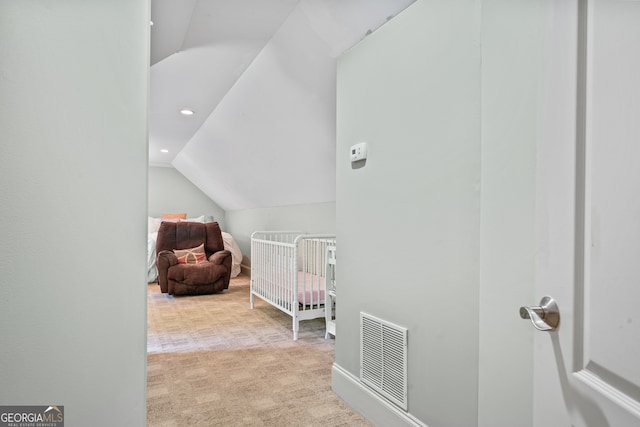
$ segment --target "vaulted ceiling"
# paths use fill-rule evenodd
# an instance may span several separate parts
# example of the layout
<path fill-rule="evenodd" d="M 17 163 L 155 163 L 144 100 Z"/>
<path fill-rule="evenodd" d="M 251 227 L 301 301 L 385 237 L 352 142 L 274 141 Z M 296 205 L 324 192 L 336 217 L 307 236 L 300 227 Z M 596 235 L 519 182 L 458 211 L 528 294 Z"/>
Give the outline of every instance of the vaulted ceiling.
<path fill-rule="evenodd" d="M 173 166 L 225 210 L 232 210 L 331 201 L 335 200 L 335 135 L 336 57 L 407 7 L 412 0 L 152 0 L 149 147 L 150 166 Z M 195 113 L 188 116 L 180 113 L 183 108 Z"/>

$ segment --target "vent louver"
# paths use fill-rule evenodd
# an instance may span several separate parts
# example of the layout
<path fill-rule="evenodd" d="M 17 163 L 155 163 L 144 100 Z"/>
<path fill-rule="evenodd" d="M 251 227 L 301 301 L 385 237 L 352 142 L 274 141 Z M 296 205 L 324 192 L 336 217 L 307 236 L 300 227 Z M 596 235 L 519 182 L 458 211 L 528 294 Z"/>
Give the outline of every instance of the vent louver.
<path fill-rule="evenodd" d="M 390 323 L 364 313 L 360 313 L 361 331 L 361 351 L 360 378 L 363 382 L 386 398 L 406 411 L 407 407 L 407 329 Z"/>

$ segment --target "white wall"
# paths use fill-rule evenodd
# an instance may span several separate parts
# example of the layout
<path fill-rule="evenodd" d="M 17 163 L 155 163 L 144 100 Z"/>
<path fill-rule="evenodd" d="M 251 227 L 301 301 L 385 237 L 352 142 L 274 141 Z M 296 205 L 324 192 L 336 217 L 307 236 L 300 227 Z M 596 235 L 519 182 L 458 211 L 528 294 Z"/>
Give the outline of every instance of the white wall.
<path fill-rule="evenodd" d="M 375 407 L 363 404 L 358 390 L 344 388 L 344 379 L 336 377 L 341 371 L 359 377 L 359 313 L 363 311 L 383 319 L 408 328 L 409 414 L 429 426 L 473 426 L 478 422 L 478 359 L 480 199 L 480 2 L 468 1 L 418 1 L 343 56 L 338 67 L 337 194 L 336 206 L 338 249 L 337 283 L 338 288 L 337 330 L 333 387 L 337 393 L 379 425 L 391 425 L 377 416 Z M 353 170 L 349 160 L 349 146 L 362 140 L 369 143 L 369 156 L 364 167 Z"/>
<path fill-rule="evenodd" d="M 337 222 L 339 249 L 336 361 L 333 384 L 335 391 L 381 426 L 417 421 L 430 426 L 476 425 L 486 427 L 531 426 L 533 418 L 533 330 L 518 317 L 518 308 L 534 300 L 535 264 L 535 167 L 541 68 L 547 19 L 542 5 L 525 1 L 495 0 L 457 2 L 419 1 L 340 59 L 338 79 Z M 409 416 L 393 418 L 382 403 L 370 398 L 359 383 L 358 313 L 364 310 L 409 328 Z M 369 142 L 369 158 L 363 168 L 351 168 L 348 158 L 349 145 L 361 141 Z"/>
<path fill-rule="evenodd" d="M 302 2 L 298 2 L 275 33 L 215 106 L 214 110 L 171 163 L 221 206 L 226 211 L 331 201 L 335 200 L 335 60 L 331 53 L 331 48 L 315 29 L 314 22 L 309 20 Z"/>
<path fill-rule="evenodd" d="M 32 0 L 0 2 L 0 192 L 0 232 L 3 242 L 0 252 L 0 405 L 63 405 L 68 426 L 144 426 L 146 417 L 146 324 L 145 247 L 147 195 L 147 114 L 149 1 Z"/>
<path fill-rule="evenodd" d="M 309 233 L 332 234 L 336 232 L 336 207 L 335 202 L 285 206 L 269 208 L 249 209 L 226 212 L 226 221 L 228 229 L 240 247 L 245 257 L 250 257 L 250 236 L 255 231 L 298 230 Z M 249 261 L 245 259 L 245 264 L 248 265 Z"/>
<path fill-rule="evenodd" d="M 484 427 L 532 426 L 533 420 L 533 327 L 518 317 L 519 306 L 537 303 L 532 287 L 535 282 L 535 176 L 539 94 L 541 70 L 540 52 L 545 40 L 544 30 L 546 17 L 541 3 L 524 0 L 482 0 L 482 172 L 480 281 L 479 414 L 478 425 Z"/>
<path fill-rule="evenodd" d="M 224 227 L 225 211 L 221 208 L 204 193 L 174 168 L 166 167 L 149 167 L 148 204 L 148 215 L 154 217 L 159 217 L 164 213 L 173 213 L 186 212 L 189 218 L 210 215 Z"/>

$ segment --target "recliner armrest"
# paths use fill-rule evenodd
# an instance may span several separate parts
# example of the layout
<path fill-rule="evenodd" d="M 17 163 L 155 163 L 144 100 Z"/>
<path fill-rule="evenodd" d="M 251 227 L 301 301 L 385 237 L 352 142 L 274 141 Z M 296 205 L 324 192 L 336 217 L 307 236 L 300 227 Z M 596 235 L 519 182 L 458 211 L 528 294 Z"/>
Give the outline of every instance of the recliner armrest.
<path fill-rule="evenodd" d="M 172 266 L 178 264 L 178 261 L 176 256 L 174 252 L 172 251 L 165 250 L 158 253 L 157 258 L 158 256 L 158 262 L 161 259 L 166 262 L 168 266 Z"/>
<path fill-rule="evenodd" d="M 164 250 L 157 253 L 156 264 L 158 271 L 158 283 L 161 289 L 162 294 L 168 292 L 168 285 L 167 274 L 169 267 L 178 264 L 177 258 L 173 251 Z"/>
<path fill-rule="evenodd" d="M 219 265 L 223 264 L 226 258 L 231 256 L 231 252 L 227 250 L 224 250 L 216 252 L 210 256 L 208 260 L 213 263 Z"/>

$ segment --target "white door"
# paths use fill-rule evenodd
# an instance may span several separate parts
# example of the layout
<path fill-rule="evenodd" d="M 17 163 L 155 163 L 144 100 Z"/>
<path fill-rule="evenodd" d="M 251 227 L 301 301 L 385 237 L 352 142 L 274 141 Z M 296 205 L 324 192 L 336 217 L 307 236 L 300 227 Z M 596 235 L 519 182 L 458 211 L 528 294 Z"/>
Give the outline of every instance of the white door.
<path fill-rule="evenodd" d="M 640 0 L 558 0 L 545 3 L 549 10 L 545 67 L 540 70 L 544 102 L 540 104 L 536 192 L 537 237 L 536 296 L 531 306 L 547 295 L 556 300 L 560 310 L 560 325 L 554 332 L 536 332 L 534 355 L 534 426 L 572 426 L 613 427 L 640 426 Z"/>

